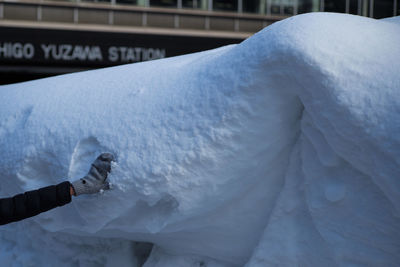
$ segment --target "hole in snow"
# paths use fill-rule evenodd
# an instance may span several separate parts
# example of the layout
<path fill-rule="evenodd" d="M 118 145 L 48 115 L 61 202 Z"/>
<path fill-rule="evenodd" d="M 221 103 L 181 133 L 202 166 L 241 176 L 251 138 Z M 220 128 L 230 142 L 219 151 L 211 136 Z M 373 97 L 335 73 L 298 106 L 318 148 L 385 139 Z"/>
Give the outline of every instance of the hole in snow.
<path fill-rule="evenodd" d="M 69 178 L 74 179 L 82 177 L 86 175 L 92 163 L 97 156 L 104 152 L 111 152 L 105 146 L 101 145 L 99 141 L 93 135 L 88 137 L 80 140 L 75 147 L 71 159 L 68 175 Z"/>

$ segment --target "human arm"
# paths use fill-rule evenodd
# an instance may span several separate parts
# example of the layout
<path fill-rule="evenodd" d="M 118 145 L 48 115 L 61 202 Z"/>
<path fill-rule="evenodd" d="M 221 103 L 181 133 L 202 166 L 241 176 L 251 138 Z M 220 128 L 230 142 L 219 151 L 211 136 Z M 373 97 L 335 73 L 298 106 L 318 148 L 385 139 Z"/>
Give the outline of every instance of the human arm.
<path fill-rule="evenodd" d="M 57 207 L 62 206 L 70 202 L 72 195 L 77 196 L 83 194 L 89 194 L 96 193 L 103 189 L 108 189 L 109 185 L 106 180 L 109 172 L 111 171 L 111 163 L 114 159 L 113 155 L 109 153 L 103 153 L 93 162 L 87 175 L 80 179 L 71 183 L 66 181 L 56 185 L 49 186 L 36 190 L 29 191 L 22 194 L 15 195 L 14 197 L 0 199 L 0 225 L 2 225 L 28 218 Z"/>
<path fill-rule="evenodd" d="M 22 194 L 15 195 L 14 197 L 0 199 L 0 226 L 8 223 L 17 221 L 34 216 L 40 213 L 47 211 L 56 207 L 62 206 L 72 201 L 71 200 L 70 190 L 71 182 L 66 181 L 59 184 L 45 187 L 40 189 L 26 192 Z"/>

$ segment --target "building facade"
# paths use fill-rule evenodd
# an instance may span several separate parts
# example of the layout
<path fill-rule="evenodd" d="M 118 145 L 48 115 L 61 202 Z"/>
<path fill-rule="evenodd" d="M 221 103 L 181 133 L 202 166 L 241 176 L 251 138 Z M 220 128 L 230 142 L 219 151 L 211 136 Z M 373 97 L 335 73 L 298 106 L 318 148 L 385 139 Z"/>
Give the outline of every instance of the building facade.
<path fill-rule="evenodd" d="M 319 11 L 339 12 L 378 18 L 394 16 L 399 14 L 400 0 L 84 0 L 73 1 L 21 0 L 0 0 L 0 84 L 4 84 L 60 74 L 135 62 L 139 62 L 201 51 L 239 42 L 272 23 L 296 14 Z"/>

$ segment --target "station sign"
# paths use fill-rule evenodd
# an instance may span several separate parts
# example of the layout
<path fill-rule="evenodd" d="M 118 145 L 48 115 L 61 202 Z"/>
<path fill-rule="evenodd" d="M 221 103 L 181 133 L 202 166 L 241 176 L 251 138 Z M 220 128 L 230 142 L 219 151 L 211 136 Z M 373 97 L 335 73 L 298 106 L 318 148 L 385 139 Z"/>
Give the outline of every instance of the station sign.
<path fill-rule="evenodd" d="M 90 68 L 101 67 L 124 64 L 134 62 L 140 62 L 174 56 L 206 50 L 242 41 L 241 39 L 235 39 L 208 37 L 204 37 L 152 34 L 122 33 L 94 31 L 66 30 L 8 27 L 0 27 L 0 65 L 4 66 L 11 65 L 21 65 L 50 66 Z"/>
<path fill-rule="evenodd" d="M 98 45 L 84 45 L 65 43 L 60 44 L 48 43 L 35 43 L 29 42 L 25 43 L 17 42 L 7 42 L 0 43 L 0 59 L 9 60 L 30 60 L 35 59 L 43 61 L 55 61 L 64 62 L 75 61 L 91 63 L 102 62 L 124 63 L 146 61 L 156 59 L 160 59 L 166 57 L 166 48 L 153 48 L 118 46 L 103 47 Z"/>

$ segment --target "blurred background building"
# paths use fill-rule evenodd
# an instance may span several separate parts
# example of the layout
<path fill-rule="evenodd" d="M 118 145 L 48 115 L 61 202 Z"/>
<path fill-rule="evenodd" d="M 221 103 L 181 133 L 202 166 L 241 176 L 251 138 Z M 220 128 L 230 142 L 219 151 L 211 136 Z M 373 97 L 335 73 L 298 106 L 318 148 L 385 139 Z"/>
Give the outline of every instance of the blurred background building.
<path fill-rule="evenodd" d="M 0 0 L 0 84 L 5 84 L 72 72 L 135 62 L 139 62 L 206 50 L 229 44 L 238 43 L 263 28 L 279 20 L 298 14 L 318 11 L 347 13 L 375 18 L 391 17 L 400 14 L 400 0 L 80 0 L 74 1 L 52 0 Z"/>

